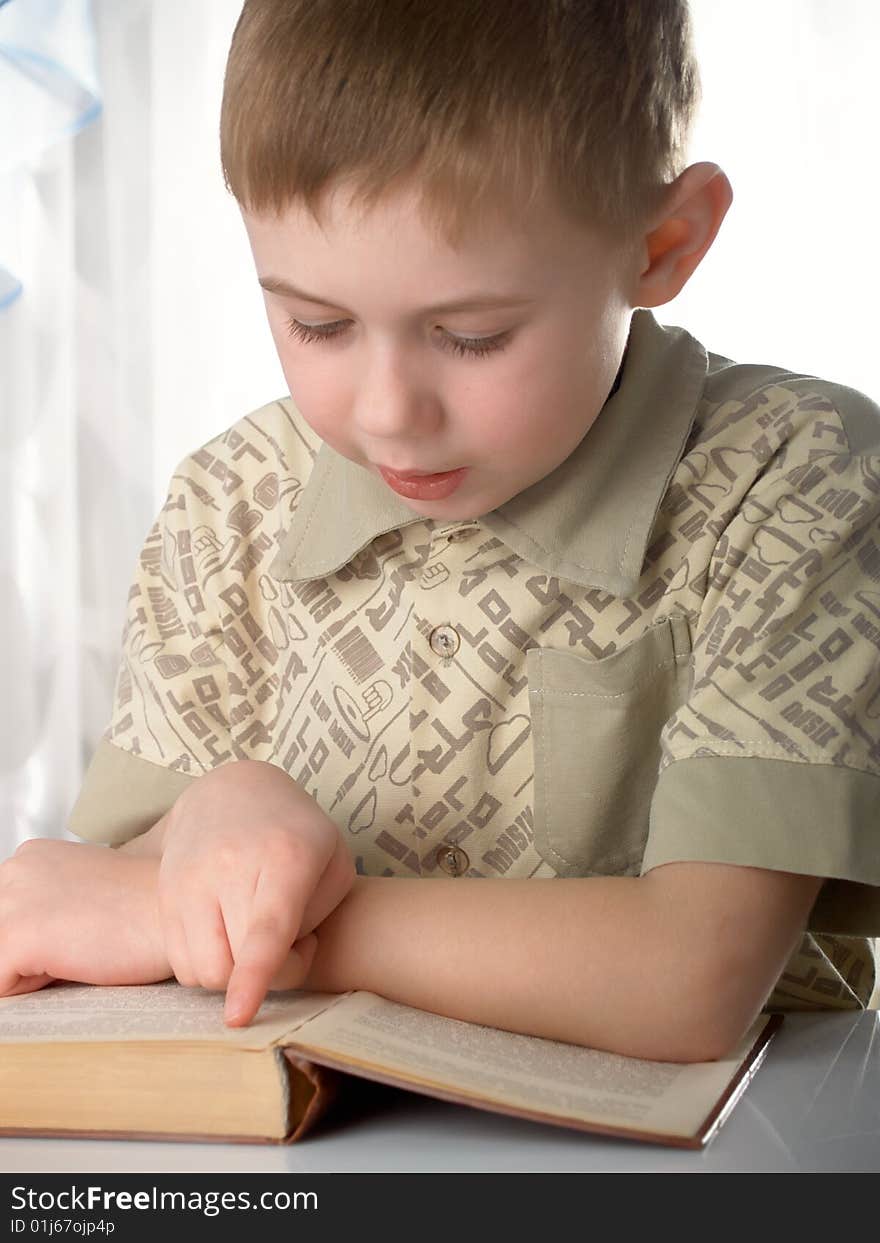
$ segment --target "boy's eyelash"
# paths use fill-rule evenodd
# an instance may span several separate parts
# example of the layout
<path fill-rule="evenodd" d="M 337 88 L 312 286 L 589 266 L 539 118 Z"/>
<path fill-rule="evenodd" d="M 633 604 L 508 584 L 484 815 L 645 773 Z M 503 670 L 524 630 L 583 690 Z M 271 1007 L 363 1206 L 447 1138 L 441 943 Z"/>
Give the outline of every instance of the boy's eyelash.
<path fill-rule="evenodd" d="M 445 346 L 459 356 L 480 357 L 503 350 L 509 342 L 511 333 L 505 332 L 489 338 L 459 338 L 444 336 Z M 286 321 L 288 335 L 307 343 L 323 341 L 342 335 L 347 321 L 339 321 L 318 327 L 303 324 L 290 316 Z"/>

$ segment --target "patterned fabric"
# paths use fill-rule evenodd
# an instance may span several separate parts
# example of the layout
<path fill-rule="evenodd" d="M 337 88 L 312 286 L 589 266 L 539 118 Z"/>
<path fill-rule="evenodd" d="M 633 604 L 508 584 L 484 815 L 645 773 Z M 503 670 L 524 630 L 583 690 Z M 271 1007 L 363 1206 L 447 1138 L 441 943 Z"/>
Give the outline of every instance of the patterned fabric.
<path fill-rule="evenodd" d="M 323 445 L 288 398 L 264 405 L 182 460 L 138 560 L 129 597 L 111 720 L 91 764 L 68 827 L 83 838 L 117 844 L 151 827 L 192 779 L 225 762 L 252 757 L 282 766 L 339 825 L 362 875 L 524 877 L 638 875 L 674 859 L 719 861 L 827 877 L 804 934 L 766 1008 L 864 1007 L 874 987 L 874 938 L 880 931 L 880 661 L 880 409 L 856 390 L 776 368 L 735 364 L 638 308 L 617 387 L 580 445 L 555 471 L 499 508 L 473 519 L 448 521 L 419 517 L 377 477 Z"/>

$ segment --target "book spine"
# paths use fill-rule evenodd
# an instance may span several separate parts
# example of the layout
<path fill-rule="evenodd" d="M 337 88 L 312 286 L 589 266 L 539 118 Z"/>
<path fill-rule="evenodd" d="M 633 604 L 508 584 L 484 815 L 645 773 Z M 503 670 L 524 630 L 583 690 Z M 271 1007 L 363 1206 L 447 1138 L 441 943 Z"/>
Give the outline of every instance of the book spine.
<path fill-rule="evenodd" d="M 289 1078 L 288 1131 L 284 1143 L 296 1142 L 313 1129 L 338 1098 L 345 1076 L 336 1070 L 316 1064 L 290 1048 L 282 1048 L 282 1052 L 287 1065 Z"/>

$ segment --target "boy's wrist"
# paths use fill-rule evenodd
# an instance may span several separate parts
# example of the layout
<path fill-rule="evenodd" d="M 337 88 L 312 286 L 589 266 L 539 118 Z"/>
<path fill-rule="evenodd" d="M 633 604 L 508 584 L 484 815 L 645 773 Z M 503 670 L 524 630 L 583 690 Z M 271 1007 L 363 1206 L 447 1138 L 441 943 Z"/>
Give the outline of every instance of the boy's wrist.
<path fill-rule="evenodd" d="M 143 833 L 139 834 L 118 846 L 117 849 L 128 855 L 161 858 L 164 849 L 168 825 L 172 807 L 149 829 Z"/>
<path fill-rule="evenodd" d="M 317 946 L 309 971 L 301 986 L 304 990 L 339 993 L 356 989 L 369 989 L 371 982 L 357 973 L 353 974 L 350 959 L 349 945 L 351 924 L 358 920 L 366 889 L 375 889 L 376 878 L 356 875 L 348 893 L 314 930 L 317 937 Z"/>
<path fill-rule="evenodd" d="M 140 965 L 148 964 L 147 973 L 150 980 L 174 979 L 174 973 L 168 961 L 162 925 L 158 895 L 159 855 L 146 855 L 134 859 L 131 863 L 131 921 L 129 928 L 134 937 L 133 946 L 137 946 L 137 955 L 144 954 L 144 960 Z M 121 928 L 120 935 L 125 935 Z"/>

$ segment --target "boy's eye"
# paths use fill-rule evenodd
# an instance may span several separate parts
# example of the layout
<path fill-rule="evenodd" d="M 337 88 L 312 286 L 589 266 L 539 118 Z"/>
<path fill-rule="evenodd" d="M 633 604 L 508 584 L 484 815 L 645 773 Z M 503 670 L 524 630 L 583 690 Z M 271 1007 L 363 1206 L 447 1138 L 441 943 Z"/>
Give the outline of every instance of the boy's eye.
<path fill-rule="evenodd" d="M 480 357 L 502 350 L 509 342 L 511 332 L 503 332 L 493 337 L 483 338 L 461 338 L 444 334 L 445 347 L 460 356 Z M 291 317 L 287 319 L 287 335 L 307 343 L 325 341 L 344 334 L 348 321 L 340 321 L 318 326 L 306 325 Z"/>

